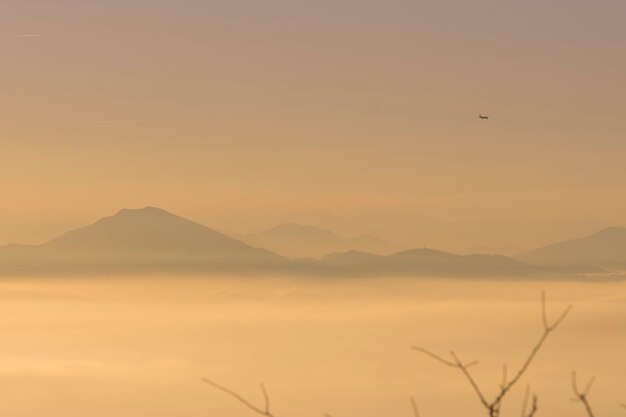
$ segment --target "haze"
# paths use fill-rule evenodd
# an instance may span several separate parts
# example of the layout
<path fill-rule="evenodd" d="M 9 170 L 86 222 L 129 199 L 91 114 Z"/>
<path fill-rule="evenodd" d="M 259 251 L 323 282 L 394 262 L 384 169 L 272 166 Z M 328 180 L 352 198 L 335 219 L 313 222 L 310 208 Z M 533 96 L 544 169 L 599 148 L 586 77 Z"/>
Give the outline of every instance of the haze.
<path fill-rule="evenodd" d="M 287 221 L 329 227 L 348 236 L 374 232 L 398 245 L 426 245 L 458 250 L 491 245 L 525 249 L 624 223 L 626 178 L 623 167 L 626 54 L 625 3 L 619 0 L 587 1 L 357 1 L 143 1 L 4 0 L 0 15 L 1 80 L 0 242 L 38 243 L 124 207 L 162 206 L 230 234 L 251 234 Z M 407 218 L 467 225 L 454 232 L 404 233 Z M 367 221 L 353 221 L 373 213 L 388 213 L 369 231 Z M 475 119 L 479 112 L 492 116 L 488 122 Z M 336 217 L 349 220 L 340 229 Z"/>
<path fill-rule="evenodd" d="M 596 416 L 624 416 L 626 404 L 626 167 L 626 33 L 624 0 L 317 0 L 0 0 L 0 415 L 14 417 L 71 417 L 252 416 L 240 403 L 202 381 L 207 377 L 262 405 L 261 380 L 271 396 L 272 417 L 410 417 L 412 395 L 423 417 L 485 416 L 484 408 L 461 373 L 409 347 L 414 344 L 446 356 L 452 348 L 465 362 L 480 361 L 471 371 L 491 399 L 502 384 L 502 364 L 514 376 L 543 330 L 541 295 L 546 290 L 551 320 L 571 303 L 575 308 L 550 337 L 503 403 L 501 417 L 519 415 L 527 383 L 538 397 L 539 416 L 584 416 L 585 409 L 572 400 L 571 371 L 578 371 L 582 382 L 597 377 L 589 398 Z"/>
<path fill-rule="evenodd" d="M 590 397 L 599 416 L 620 416 L 619 401 L 624 398 L 625 363 L 621 359 L 625 338 L 625 284 L 506 283 L 400 279 L 368 280 L 357 286 L 353 280 L 335 281 L 219 278 L 214 275 L 211 279 L 109 278 L 3 280 L 0 290 L 3 343 L 0 371 L 3 376 L 3 413 L 16 417 L 63 416 L 208 416 L 239 417 L 247 415 L 237 402 L 201 383 L 205 376 L 229 386 L 260 403 L 259 380 L 267 385 L 276 415 L 312 417 L 328 412 L 337 415 L 371 417 L 383 415 L 411 416 L 408 397 L 414 395 L 424 416 L 485 415 L 462 375 L 408 349 L 416 343 L 443 354 L 452 348 L 466 360 L 481 360 L 473 370 L 480 384 L 491 394 L 497 388 L 503 362 L 515 369 L 541 332 L 539 292 L 548 289 L 548 311 L 552 319 L 570 302 L 575 309 L 549 341 L 528 374 L 505 404 L 506 415 L 518 415 L 526 382 L 531 384 L 539 399 L 541 413 L 548 416 L 583 415 L 579 404 L 571 402 L 570 371 L 578 370 L 582 379 L 595 374 L 598 378 Z"/>

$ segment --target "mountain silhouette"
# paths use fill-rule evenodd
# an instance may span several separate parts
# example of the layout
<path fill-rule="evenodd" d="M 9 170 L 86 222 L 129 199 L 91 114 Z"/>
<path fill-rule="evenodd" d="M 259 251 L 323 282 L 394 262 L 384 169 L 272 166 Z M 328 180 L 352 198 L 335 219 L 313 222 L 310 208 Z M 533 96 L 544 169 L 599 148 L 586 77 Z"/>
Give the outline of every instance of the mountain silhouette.
<path fill-rule="evenodd" d="M 0 253 L 1 267 L 14 267 L 11 269 L 31 269 L 35 266 L 44 271 L 48 268 L 65 269 L 69 271 L 78 266 L 82 268 L 96 267 L 112 270 L 149 268 L 177 269 L 201 268 L 213 265 L 232 265 L 239 266 L 283 263 L 285 259 L 264 249 L 255 248 L 200 224 L 155 207 L 147 207 L 142 209 L 124 209 L 112 216 L 101 219 L 92 224 L 72 231 L 39 246 L 26 246 L 12 245 L 1 248 Z"/>
<path fill-rule="evenodd" d="M 414 276 L 495 277 L 563 275 L 601 273 L 599 268 L 582 266 L 552 267 L 553 262 L 547 262 L 541 266 L 499 255 L 459 255 L 431 249 L 415 249 L 383 255 L 357 250 L 340 251 L 318 258 L 290 260 L 267 250 L 258 248 L 218 232 L 205 226 L 155 207 L 147 207 L 142 209 L 125 209 L 112 216 L 101 219 L 90 225 L 73 230 L 39 246 L 11 245 L 0 248 L 0 274 L 48 275 L 53 274 L 121 274 L 132 273 L 145 274 L 226 273 L 239 275 L 260 274 L 310 275 L 315 277 L 334 276 Z M 338 237 L 326 230 L 296 225 L 286 225 L 272 230 L 271 235 L 284 237 L 294 245 L 294 233 L 305 241 L 326 241 L 337 242 Z M 601 249 L 626 244 L 626 230 L 617 228 L 604 231 L 590 238 L 592 242 L 605 242 L 594 254 L 604 254 Z M 585 246 L 576 256 L 580 265 Z M 559 265 L 571 265 L 560 261 Z"/>
<path fill-rule="evenodd" d="M 386 276 L 386 275 L 425 276 L 453 276 L 457 277 L 470 276 L 498 276 L 503 277 L 512 276 L 539 276 L 577 274 L 598 274 L 604 272 L 600 269 L 592 266 L 562 267 L 532 265 L 505 256 L 481 254 L 467 255 L 459 255 L 431 249 L 424 248 L 404 251 L 385 256 L 355 251 L 330 254 L 319 260 L 320 264 L 333 267 L 346 274 Z"/>
<path fill-rule="evenodd" d="M 350 238 L 343 238 L 329 230 L 317 227 L 291 223 L 286 223 L 258 233 L 238 236 L 243 241 L 252 245 L 265 248 L 271 251 L 291 258 L 310 257 L 317 257 L 336 252 L 343 252 L 352 250 L 368 252 L 379 254 L 386 254 L 393 251 L 392 245 L 374 236 L 367 235 Z"/>
<path fill-rule="evenodd" d="M 431 249 L 414 249 L 390 255 L 389 258 L 397 262 L 414 263 L 433 265 L 453 265 L 491 267 L 504 268 L 523 268 L 529 266 L 521 262 L 501 255 L 480 254 L 464 255 L 459 255 Z"/>
<path fill-rule="evenodd" d="M 568 265 L 591 264 L 610 269 L 626 269 L 626 227 L 611 227 L 585 237 L 556 243 L 516 255 L 515 258 L 526 262 L 541 265 Z"/>
<path fill-rule="evenodd" d="M 214 256 L 275 257 L 267 251 L 255 248 L 202 225 L 155 207 L 147 207 L 142 209 L 123 209 L 115 215 L 104 218 L 90 225 L 69 232 L 42 245 L 41 249 L 59 252 L 70 252 L 76 254 L 122 254 L 126 255 L 141 254 L 196 256 Z"/>

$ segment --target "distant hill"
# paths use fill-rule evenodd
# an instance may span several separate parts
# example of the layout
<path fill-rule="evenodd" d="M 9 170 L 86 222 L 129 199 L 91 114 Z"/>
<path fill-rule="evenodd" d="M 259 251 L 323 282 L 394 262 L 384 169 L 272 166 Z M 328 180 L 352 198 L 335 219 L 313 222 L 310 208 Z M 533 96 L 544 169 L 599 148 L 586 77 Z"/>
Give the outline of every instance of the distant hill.
<path fill-rule="evenodd" d="M 257 249 L 202 225 L 158 208 L 147 207 L 142 209 L 123 209 L 113 216 L 104 218 L 88 226 L 71 231 L 41 246 L 42 249 L 50 251 L 86 254 L 96 254 L 125 255 L 142 254 L 194 256 L 224 256 L 263 257 L 272 256 L 268 251 Z"/>
<path fill-rule="evenodd" d="M 569 267 L 535 266 L 508 257 L 497 255 L 458 255 L 431 249 L 414 249 L 383 256 L 354 251 L 331 254 L 319 260 L 320 264 L 334 267 L 348 274 L 375 275 L 438 276 L 487 276 L 513 277 L 526 276 L 542 276 L 558 274 L 598 274 L 605 272 L 598 268 L 590 266 Z"/>
<path fill-rule="evenodd" d="M 470 248 L 463 251 L 463 253 L 468 254 L 490 254 L 497 255 L 512 256 L 519 253 L 523 251 L 523 250 L 517 247 L 511 246 L 475 246 Z"/>
<path fill-rule="evenodd" d="M 154 207 L 147 207 L 142 209 L 124 209 L 112 216 L 104 218 L 90 225 L 69 232 L 40 246 L 23 246 L 13 245 L 0 248 L 0 269 L 10 267 L 14 269 L 31 269 L 36 266 L 43 270 L 47 268 L 67 269 L 71 270 L 76 267 L 86 268 L 94 266 L 111 270 L 122 269 L 141 269 L 145 267 L 186 270 L 192 265 L 196 268 L 204 266 L 230 264 L 239 266 L 258 264 L 272 264 L 283 263 L 285 259 L 264 249 L 255 248 L 195 222 Z"/>
<path fill-rule="evenodd" d="M 308 275 L 316 278 L 350 276 L 437 276 L 460 277 L 543 277 L 556 275 L 570 277 L 582 274 L 601 274 L 603 270 L 588 266 L 548 266 L 557 263 L 547 261 L 541 266 L 499 255 L 460 255 L 429 249 L 415 249 L 384 255 L 354 249 L 332 253 L 317 259 L 313 258 L 290 260 L 265 249 L 260 249 L 192 221 L 154 207 L 147 207 L 142 209 L 124 210 L 84 227 L 73 230 L 42 245 L 36 246 L 14 245 L 0 247 L 0 274 L 10 275 L 97 274 L 179 274 L 194 273 L 205 274 L 226 273 L 240 275 L 258 274 L 271 275 Z M 318 250 L 326 249 L 333 245 L 353 247 L 355 240 L 343 239 L 326 230 L 296 225 L 284 225 L 262 234 L 292 245 L 317 243 Z M 576 263 L 591 263 L 601 255 L 614 254 L 608 259 L 615 260 L 621 252 L 615 249 L 626 244 L 626 231 L 617 228 L 604 231 L 590 238 L 597 250 L 592 250 L 589 243 L 573 255 L 578 257 Z M 596 258 L 583 262 L 583 254 L 595 254 Z M 357 239 L 357 243 L 373 243 L 367 239 Z M 568 261 L 559 265 L 572 265 Z"/>
<path fill-rule="evenodd" d="M 382 254 L 392 253 L 394 249 L 392 245 L 376 237 L 368 235 L 351 238 L 343 238 L 326 229 L 292 223 L 280 225 L 259 233 L 237 236 L 242 240 L 251 245 L 264 248 L 281 255 L 293 258 L 310 257 L 319 257 L 330 253 L 354 250 Z"/>
<path fill-rule="evenodd" d="M 586 264 L 595 265 L 609 269 L 626 269 L 626 227 L 612 227 L 600 231 L 592 235 L 576 239 L 555 243 L 541 248 L 516 255 L 516 259 L 540 265 L 575 265 Z"/>
<path fill-rule="evenodd" d="M 484 267 L 513 268 L 527 267 L 528 265 L 513 259 L 500 255 L 481 254 L 465 255 L 458 255 L 430 249 L 416 249 L 393 254 L 389 258 L 397 262 L 404 263 L 416 263 L 432 265 L 474 265 Z"/>

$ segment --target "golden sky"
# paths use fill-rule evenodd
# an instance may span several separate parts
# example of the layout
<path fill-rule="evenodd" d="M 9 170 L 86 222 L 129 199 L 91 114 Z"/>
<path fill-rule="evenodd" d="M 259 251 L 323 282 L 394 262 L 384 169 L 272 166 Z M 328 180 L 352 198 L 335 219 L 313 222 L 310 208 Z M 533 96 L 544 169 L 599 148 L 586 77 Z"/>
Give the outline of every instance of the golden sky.
<path fill-rule="evenodd" d="M 0 14 L 0 242 L 38 242 L 66 229 L 128 207 L 159 206 L 229 232 L 249 232 L 304 213 L 321 212 L 348 217 L 377 210 L 412 212 L 442 221 L 485 219 L 520 222 L 564 222 L 592 227 L 626 223 L 626 29 L 624 0 L 530 0 L 526 1 L 480 0 L 377 1 L 219 0 L 108 0 L 2 0 Z M 488 122 L 476 119 L 478 112 L 492 116 Z"/>

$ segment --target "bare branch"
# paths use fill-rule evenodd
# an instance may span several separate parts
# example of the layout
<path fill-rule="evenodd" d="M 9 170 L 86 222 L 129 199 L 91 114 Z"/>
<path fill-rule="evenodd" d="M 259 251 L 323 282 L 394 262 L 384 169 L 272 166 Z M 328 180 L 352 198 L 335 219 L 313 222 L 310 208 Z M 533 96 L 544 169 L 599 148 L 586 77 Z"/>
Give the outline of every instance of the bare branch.
<path fill-rule="evenodd" d="M 545 292 L 542 292 L 541 299 L 541 312 L 543 327 L 543 332 L 539 339 L 530 352 L 528 356 L 514 375 L 512 379 L 508 380 L 508 372 L 506 364 L 503 369 L 502 381 L 499 392 L 492 401 L 488 401 L 484 395 L 476 382 L 468 370 L 469 367 L 476 364 L 478 362 L 472 362 L 465 364 L 460 360 L 454 352 L 450 352 L 453 360 L 449 361 L 438 355 L 421 347 L 413 346 L 414 350 L 421 352 L 441 363 L 447 366 L 459 369 L 464 375 L 472 387 L 482 404 L 488 412 L 489 417 L 498 417 L 503 399 L 522 377 L 526 372 L 549 336 L 562 322 L 572 309 L 571 305 L 566 308 L 553 323 L 550 323 L 547 314 Z M 536 398 L 533 398 L 533 406 L 531 412 L 531 416 L 536 412 Z"/>
<path fill-rule="evenodd" d="M 525 394 L 522 408 L 521 417 L 531 417 L 535 416 L 535 415 L 538 410 L 538 400 L 536 395 L 532 395 L 532 403 L 529 411 L 528 409 L 528 405 L 530 398 L 531 390 L 530 385 L 528 385 Z"/>
<path fill-rule="evenodd" d="M 414 416 L 415 417 L 420 417 L 419 411 L 416 403 L 414 397 L 410 397 L 410 401 L 412 408 Z"/>
<path fill-rule="evenodd" d="M 593 411 L 587 398 L 588 394 L 592 387 L 595 380 L 595 377 L 590 378 L 590 379 L 584 390 L 581 391 L 578 386 L 577 380 L 577 376 L 576 372 L 572 372 L 572 389 L 574 393 L 575 397 L 575 401 L 578 401 L 582 403 L 589 417 L 594 417 Z"/>
<path fill-rule="evenodd" d="M 530 395 L 531 391 L 530 389 L 530 385 L 527 385 L 522 406 L 521 417 L 526 417 L 527 413 L 527 408 Z"/>
<path fill-rule="evenodd" d="M 270 411 L 270 404 L 269 397 L 265 388 L 264 384 L 260 383 L 261 390 L 265 401 L 264 410 L 256 406 L 239 394 L 230 389 L 223 386 L 205 378 L 203 378 L 203 381 L 214 388 L 232 397 L 238 401 L 246 407 L 257 414 L 268 417 L 275 417 Z"/>
<path fill-rule="evenodd" d="M 265 387 L 263 383 L 261 383 L 260 386 L 262 392 L 264 397 L 265 403 L 265 413 L 268 415 L 270 415 L 270 401 L 269 396 Z"/>
<path fill-rule="evenodd" d="M 525 373 L 532 362 L 551 333 L 557 328 L 570 312 L 572 308 L 571 304 L 563 311 L 556 321 L 551 324 L 550 325 L 546 313 L 545 292 L 542 292 L 542 315 L 544 326 L 544 331 L 537 343 L 533 348 L 526 360 L 513 378 L 504 386 L 494 402 L 495 405 L 499 405 L 503 398 L 510 390 L 521 378 Z"/>
<path fill-rule="evenodd" d="M 558 318 L 550 325 L 547 317 L 546 308 L 546 298 L 545 291 L 542 291 L 541 299 L 542 307 L 542 320 L 544 325 L 544 329 L 546 332 L 550 332 L 557 328 L 566 317 L 569 313 L 573 307 L 572 305 L 568 305 Z"/>
<path fill-rule="evenodd" d="M 411 348 L 414 350 L 421 352 L 428 356 L 445 365 L 456 368 L 457 364 L 453 362 L 448 361 L 441 357 L 428 350 L 418 346 L 412 346 Z"/>
<path fill-rule="evenodd" d="M 465 376 L 477 395 L 484 406 L 488 408 L 489 404 L 484 395 L 480 389 L 478 385 L 468 370 L 468 366 L 463 364 L 452 350 L 451 354 L 456 362 L 457 366 Z"/>
<path fill-rule="evenodd" d="M 534 417 L 538 410 L 538 399 L 536 395 L 533 395 L 532 404 L 531 409 L 527 417 Z"/>

